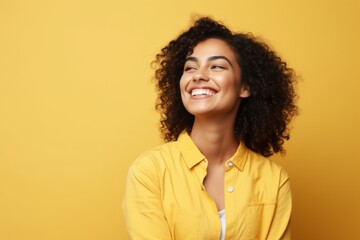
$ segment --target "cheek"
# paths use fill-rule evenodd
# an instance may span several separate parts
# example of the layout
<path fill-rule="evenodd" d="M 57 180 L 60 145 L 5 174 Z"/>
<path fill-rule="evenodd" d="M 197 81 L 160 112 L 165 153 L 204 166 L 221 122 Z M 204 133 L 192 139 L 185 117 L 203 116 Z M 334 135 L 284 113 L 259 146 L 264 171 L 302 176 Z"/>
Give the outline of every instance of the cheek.
<path fill-rule="evenodd" d="M 184 91 L 186 87 L 188 81 L 185 79 L 187 79 L 186 76 L 182 75 L 182 78 L 181 76 L 179 83 L 181 92 L 182 91 Z"/>
<path fill-rule="evenodd" d="M 237 88 L 240 86 L 240 77 L 234 74 L 233 74 L 228 77 L 229 85 L 233 85 L 231 86 Z"/>
<path fill-rule="evenodd" d="M 180 90 L 180 94 L 182 101 L 183 103 L 184 101 L 184 93 L 186 89 L 186 85 L 185 80 L 183 77 L 181 77 L 179 83 Z"/>
<path fill-rule="evenodd" d="M 236 88 L 239 84 L 239 82 L 234 75 L 230 74 L 226 74 L 228 75 L 222 75 L 214 76 L 213 78 L 218 84 L 222 86 L 222 88 Z"/>

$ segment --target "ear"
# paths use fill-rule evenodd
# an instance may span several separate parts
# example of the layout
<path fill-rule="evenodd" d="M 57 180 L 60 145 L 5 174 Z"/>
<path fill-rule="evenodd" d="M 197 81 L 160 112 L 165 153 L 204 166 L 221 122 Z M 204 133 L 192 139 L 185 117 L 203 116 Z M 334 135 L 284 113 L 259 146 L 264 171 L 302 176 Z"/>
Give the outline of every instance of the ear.
<path fill-rule="evenodd" d="M 239 97 L 242 98 L 246 98 L 250 96 L 251 94 L 250 90 L 248 86 L 242 86 L 240 90 Z"/>

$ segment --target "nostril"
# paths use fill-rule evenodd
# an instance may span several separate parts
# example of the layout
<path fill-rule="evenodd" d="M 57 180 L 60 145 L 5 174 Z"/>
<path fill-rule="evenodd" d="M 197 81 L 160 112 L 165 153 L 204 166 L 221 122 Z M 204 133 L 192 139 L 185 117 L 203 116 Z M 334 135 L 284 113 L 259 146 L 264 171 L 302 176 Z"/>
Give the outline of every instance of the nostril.
<path fill-rule="evenodd" d="M 196 74 L 194 74 L 193 77 L 194 80 L 197 81 L 208 81 L 209 79 L 209 78 L 206 74 L 200 73 Z"/>

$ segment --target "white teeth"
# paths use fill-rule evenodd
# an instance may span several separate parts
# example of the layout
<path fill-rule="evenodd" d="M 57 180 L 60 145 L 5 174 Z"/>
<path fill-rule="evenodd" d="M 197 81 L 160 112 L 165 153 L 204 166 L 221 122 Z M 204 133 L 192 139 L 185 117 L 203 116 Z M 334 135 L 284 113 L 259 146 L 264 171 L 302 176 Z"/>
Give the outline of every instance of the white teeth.
<path fill-rule="evenodd" d="M 214 95 L 215 93 L 215 92 L 209 89 L 194 89 L 191 91 L 191 95 L 193 96 L 206 95 Z"/>

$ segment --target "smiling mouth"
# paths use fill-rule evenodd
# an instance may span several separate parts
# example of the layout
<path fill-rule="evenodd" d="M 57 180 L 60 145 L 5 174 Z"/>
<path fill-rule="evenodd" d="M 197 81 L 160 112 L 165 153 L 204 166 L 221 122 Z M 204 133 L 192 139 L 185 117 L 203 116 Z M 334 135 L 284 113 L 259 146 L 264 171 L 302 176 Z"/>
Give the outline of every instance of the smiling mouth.
<path fill-rule="evenodd" d="M 210 89 L 193 89 L 191 92 L 191 96 L 200 96 L 207 95 L 212 96 L 212 95 L 216 94 L 216 92 Z"/>

